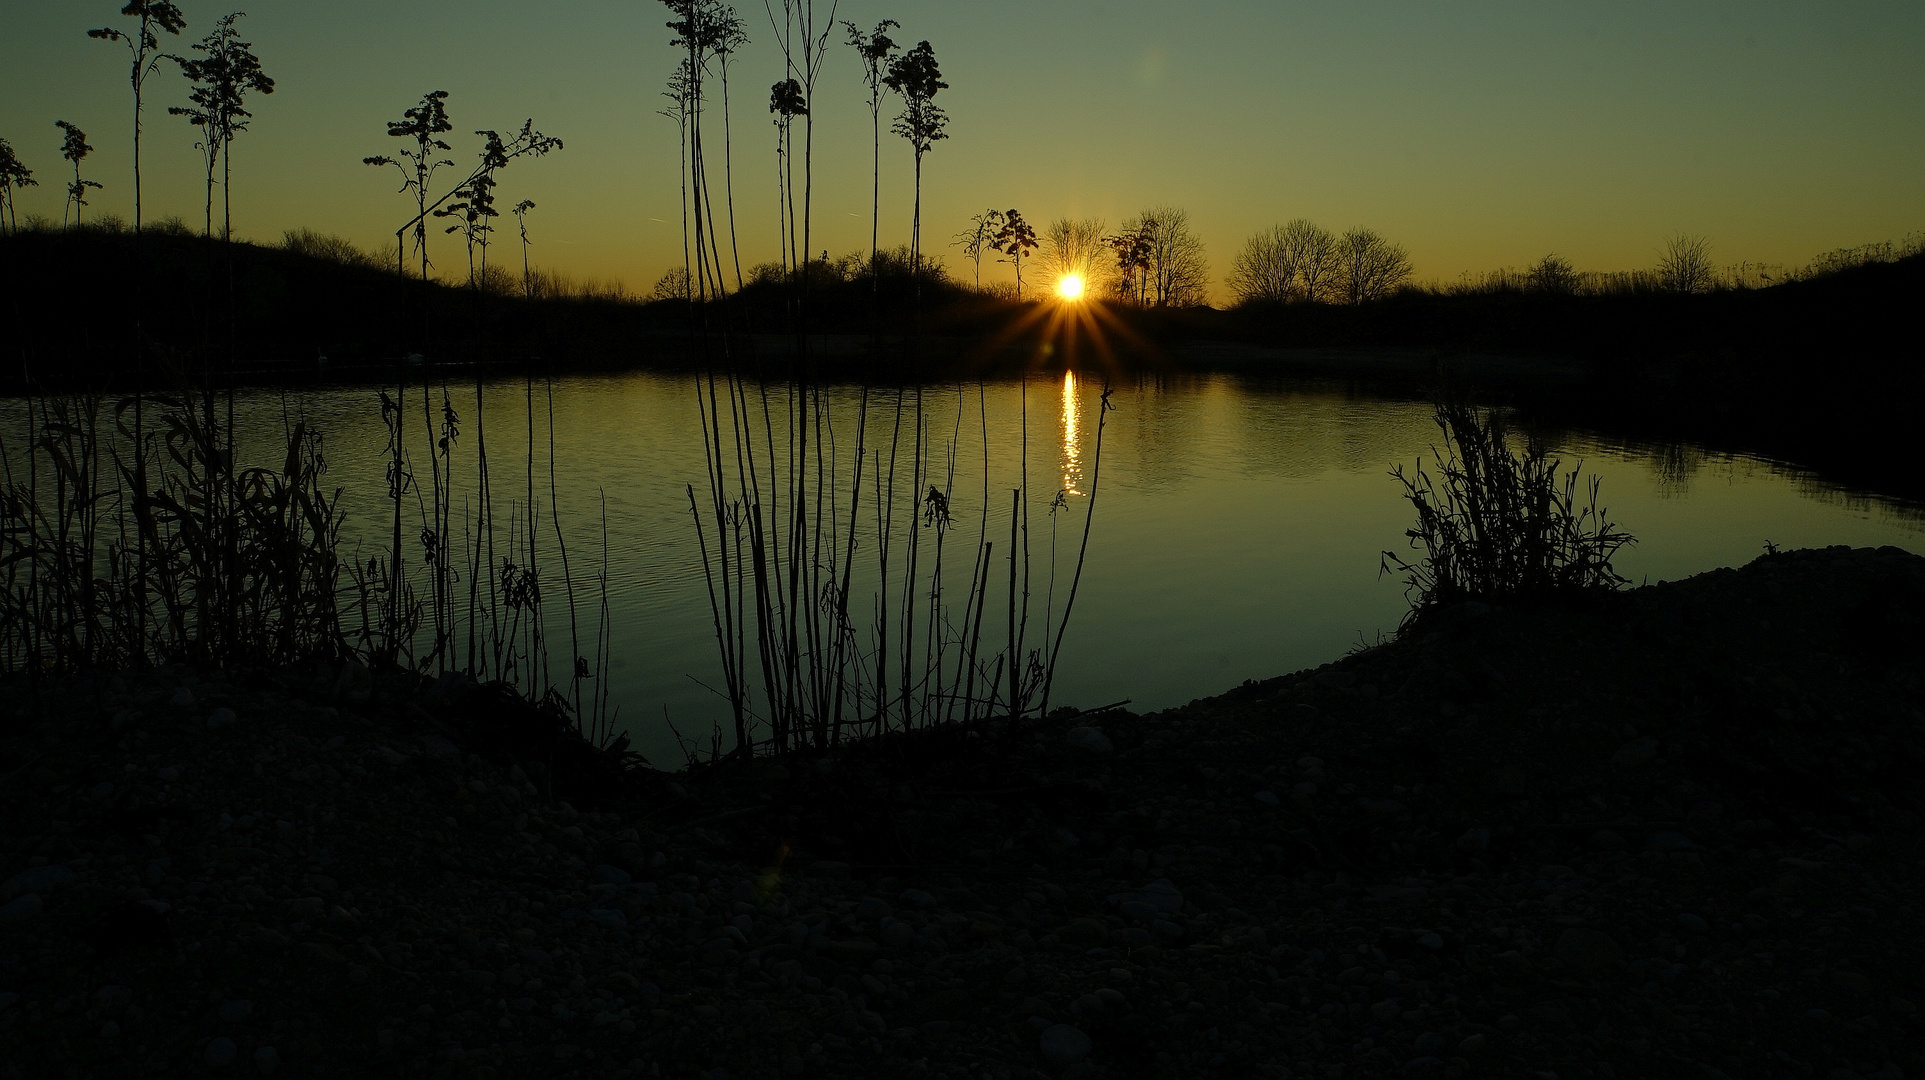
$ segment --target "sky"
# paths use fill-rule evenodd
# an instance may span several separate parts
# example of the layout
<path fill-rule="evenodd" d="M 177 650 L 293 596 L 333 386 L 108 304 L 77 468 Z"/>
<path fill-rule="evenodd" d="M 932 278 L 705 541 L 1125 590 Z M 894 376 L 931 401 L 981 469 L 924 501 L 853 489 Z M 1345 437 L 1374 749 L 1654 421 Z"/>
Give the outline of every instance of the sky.
<path fill-rule="evenodd" d="M 904 46 L 929 39 L 942 66 L 950 135 L 924 159 L 924 249 L 939 248 L 979 210 L 1016 207 L 1035 224 L 1070 215 L 1119 223 L 1149 206 L 1185 207 L 1206 245 L 1218 300 L 1234 252 L 1253 231 L 1302 216 L 1334 230 L 1367 225 L 1408 249 L 1419 281 L 1444 281 L 1557 253 L 1584 270 L 1649 267 L 1667 238 L 1685 232 L 1709 237 L 1715 261 L 1802 264 L 1825 250 L 1906 236 L 1925 227 L 1925 4 L 1850 2 L 1519 3 L 1076 0 L 844 0 L 834 14 L 865 26 L 892 17 Z M 516 129 L 527 118 L 566 146 L 548 159 L 517 162 L 499 177 L 502 206 L 528 198 L 535 264 L 644 291 L 682 258 L 678 139 L 660 90 L 677 61 L 661 4 L 636 0 L 329 0 L 255 0 L 240 25 L 279 88 L 249 105 L 257 119 L 235 145 L 233 195 L 236 235 L 268 243 L 301 226 L 377 248 L 413 213 L 393 171 L 362 166 L 361 158 L 398 149 L 384 127 L 429 90 L 447 89 L 458 161 L 479 151 L 475 128 Z M 89 209 L 132 216 L 131 99 L 125 50 L 84 36 L 95 25 L 128 25 L 117 0 L 0 0 L 0 133 L 43 184 L 19 196 L 19 211 L 60 218 L 65 171 L 55 119 L 80 124 L 95 147 L 85 175 L 106 184 Z M 859 63 L 837 28 L 815 99 L 815 246 L 837 255 L 867 247 L 870 217 L 870 127 Z M 777 257 L 775 155 L 767 86 L 784 75 L 762 2 L 739 3 L 751 38 L 731 73 L 732 170 L 743 265 Z M 149 81 L 143 163 L 147 214 L 199 221 L 203 179 L 191 127 L 164 110 L 185 100 L 185 83 L 166 66 Z M 880 231 L 884 245 L 907 242 L 914 191 L 910 149 L 884 129 Z M 181 0 L 190 28 L 166 45 L 184 53 L 229 7 Z M 454 237 L 434 237 L 432 252 L 444 274 L 466 266 Z M 710 101 L 711 174 L 720 200 L 719 101 Z M 974 272 L 954 249 L 945 249 L 952 273 Z M 1009 269 L 985 262 L 984 280 L 1007 279 Z"/>

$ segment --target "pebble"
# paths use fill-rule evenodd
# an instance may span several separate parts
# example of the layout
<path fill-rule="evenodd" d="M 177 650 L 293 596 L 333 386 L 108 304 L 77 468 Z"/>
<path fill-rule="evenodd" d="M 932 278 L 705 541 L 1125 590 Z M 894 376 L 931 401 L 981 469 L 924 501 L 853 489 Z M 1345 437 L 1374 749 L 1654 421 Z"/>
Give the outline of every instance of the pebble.
<path fill-rule="evenodd" d="M 275 1072 L 279 1064 L 279 1057 L 277 1049 L 272 1046 L 263 1046 L 258 1048 L 253 1056 L 256 1069 L 264 1075 L 270 1075 Z"/>
<path fill-rule="evenodd" d="M 237 713 L 231 708 L 222 707 L 212 711 L 207 718 L 207 724 L 209 728 L 218 728 L 235 723 L 238 719 Z"/>
<path fill-rule="evenodd" d="M 203 1056 L 207 1065 L 213 1068 L 223 1068 L 232 1063 L 238 1053 L 238 1049 L 234 1041 L 226 1037 L 217 1037 L 207 1044 Z"/>
<path fill-rule="evenodd" d="M 25 920 L 38 915 L 44 908 L 44 902 L 38 893 L 28 893 L 0 906 L 0 923 Z"/>
<path fill-rule="evenodd" d="M 191 689 L 183 686 L 176 689 L 168 701 L 171 707 L 189 707 L 195 704 L 196 699 Z"/>
<path fill-rule="evenodd" d="M 251 1001 L 244 999 L 237 999 L 224 1002 L 219 1008 L 218 1015 L 223 1022 L 230 1023 L 236 1023 L 246 1020 L 251 1014 L 252 1010 Z"/>
<path fill-rule="evenodd" d="M 1089 1036 L 1078 1028 L 1063 1024 L 1053 1024 L 1043 1030 L 1039 1039 L 1041 1054 L 1050 1064 L 1060 1067 L 1072 1065 L 1082 1061 L 1092 1050 L 1092 1042 Z"/>

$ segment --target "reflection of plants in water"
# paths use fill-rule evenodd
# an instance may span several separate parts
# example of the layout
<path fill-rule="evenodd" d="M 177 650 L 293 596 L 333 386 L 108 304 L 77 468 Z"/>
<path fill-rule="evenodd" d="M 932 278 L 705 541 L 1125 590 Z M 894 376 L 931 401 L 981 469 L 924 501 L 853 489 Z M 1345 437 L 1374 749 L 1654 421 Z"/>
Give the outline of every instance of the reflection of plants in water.
<path fill-rule="evenodd" d="M 805 386 L 773 387 L 719 375 L 702 389 L 710 485 L 703 499 L 689 486 L 724 679 L 716 691 L 732 704 L 736 754 L 834 745 L 847 740 L 959 722 L 1045 713 L 1087 545 L 1104 429 L 1100 422 L 1074 575 L 1061 578 L 1056 533 L 1062 513 L 1072 513 L 1068 492 L 1053 493 L 1048 578 L 1039 642 L 1028 611 L 1032 572 L 1027 550 L 1029 492 L 1021 482 L 1010 488 L 1006 576 L 990 531 L 992 453 L 986 417 L 967 418 L 967 398 L 959 393 L 954 416 L 936 421 L 921 392 L 906 389 L 878 411 L 866 390 L 852 413 L 838 415 L 821 389 Z M 982 503 L 964 509 L 955 467 L 963 451 L 983 455 Z M 977 524 L 964 594 L 962 568 L 951 564 L 954 531 Z M 1006 605 L 1001 643 L 988 609 Z M 1059 586 L 1067 598 L 1060 614 L 1053 604 Z M 980 448 L 964 433 L 982 431 Z M 929 430 L 953 420 L 951 433 Z"/>
<path fill-rule="evenodd" d="M 1439 405 L 1436 420 L 1446 437 L 1434 476 L 1419 462 L 1412 474 L 1399 465 L 1392 471 L 1418 514 L 1417 524 L 1407 532 L 1411 548 L 1424 551 L 1415 564 L 1388 550 L 1382 554 L 1381 572 L 1402 572 L 1413 607 L 1405 626 L 1428 609 L 1465 600 L 1539 600 L 1611 590 L 1627 583 L 1610 565 L 1614 553 L 1636 539 L 1608 520 L 1598 501 L 1600 478 L 1590 477 L 1586 497 L 1580 502 L 1580 466 L 1567 471 L 1539 440 L 1527 437 L 1522 454 L 1511 449 L 1509 429 L 1501 414 L 1461 404 Z"/>

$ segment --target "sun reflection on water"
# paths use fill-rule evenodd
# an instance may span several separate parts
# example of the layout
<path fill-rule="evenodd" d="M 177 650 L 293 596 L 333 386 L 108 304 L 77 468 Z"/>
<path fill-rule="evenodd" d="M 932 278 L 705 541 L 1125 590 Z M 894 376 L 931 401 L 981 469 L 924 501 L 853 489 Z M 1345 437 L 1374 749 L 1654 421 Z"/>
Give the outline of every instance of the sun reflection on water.
<path fill-rule="evenodd" d="M 1080 450 L 1080 429 L 1081 413 L 1076 375 L 1066 370 L 1062 387 L 1063 490 L 1071 495 L 1082 496 L 1083 466 Z"/>

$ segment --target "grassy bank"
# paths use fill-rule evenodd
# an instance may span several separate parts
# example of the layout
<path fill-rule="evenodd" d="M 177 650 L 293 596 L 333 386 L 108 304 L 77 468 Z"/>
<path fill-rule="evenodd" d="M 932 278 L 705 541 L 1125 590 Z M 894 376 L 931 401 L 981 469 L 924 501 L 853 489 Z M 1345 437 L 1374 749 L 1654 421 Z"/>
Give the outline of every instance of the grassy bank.
<path fill-rule="evenodd" d="M 413 1076 L 1097 1076 L 1690 1076 L 1896 1075 L 1917 1069 L 1921 955 L 1908 934 L 1920 885 L 1919 688 L 1925 561 L 1901 552 L 1833 549 L 1767 556 L 1744 568 L 1631 591 L 1587 610 L 1451 609 L 1395 644 L 1148 717 L 1120 713 L 912 736 L 832 753 L 652 775 L 563 801 L 542 776 L 505 758 L 472 707 L 435 684 L 346 684 L 322 671 L 168 674 L 67 685 L 34 703 L 16 693 L 0 749 L 6 829 L 0 849 L 0 1028 L 14 1049 L 0 1076 L 237 1074 Z"/>

